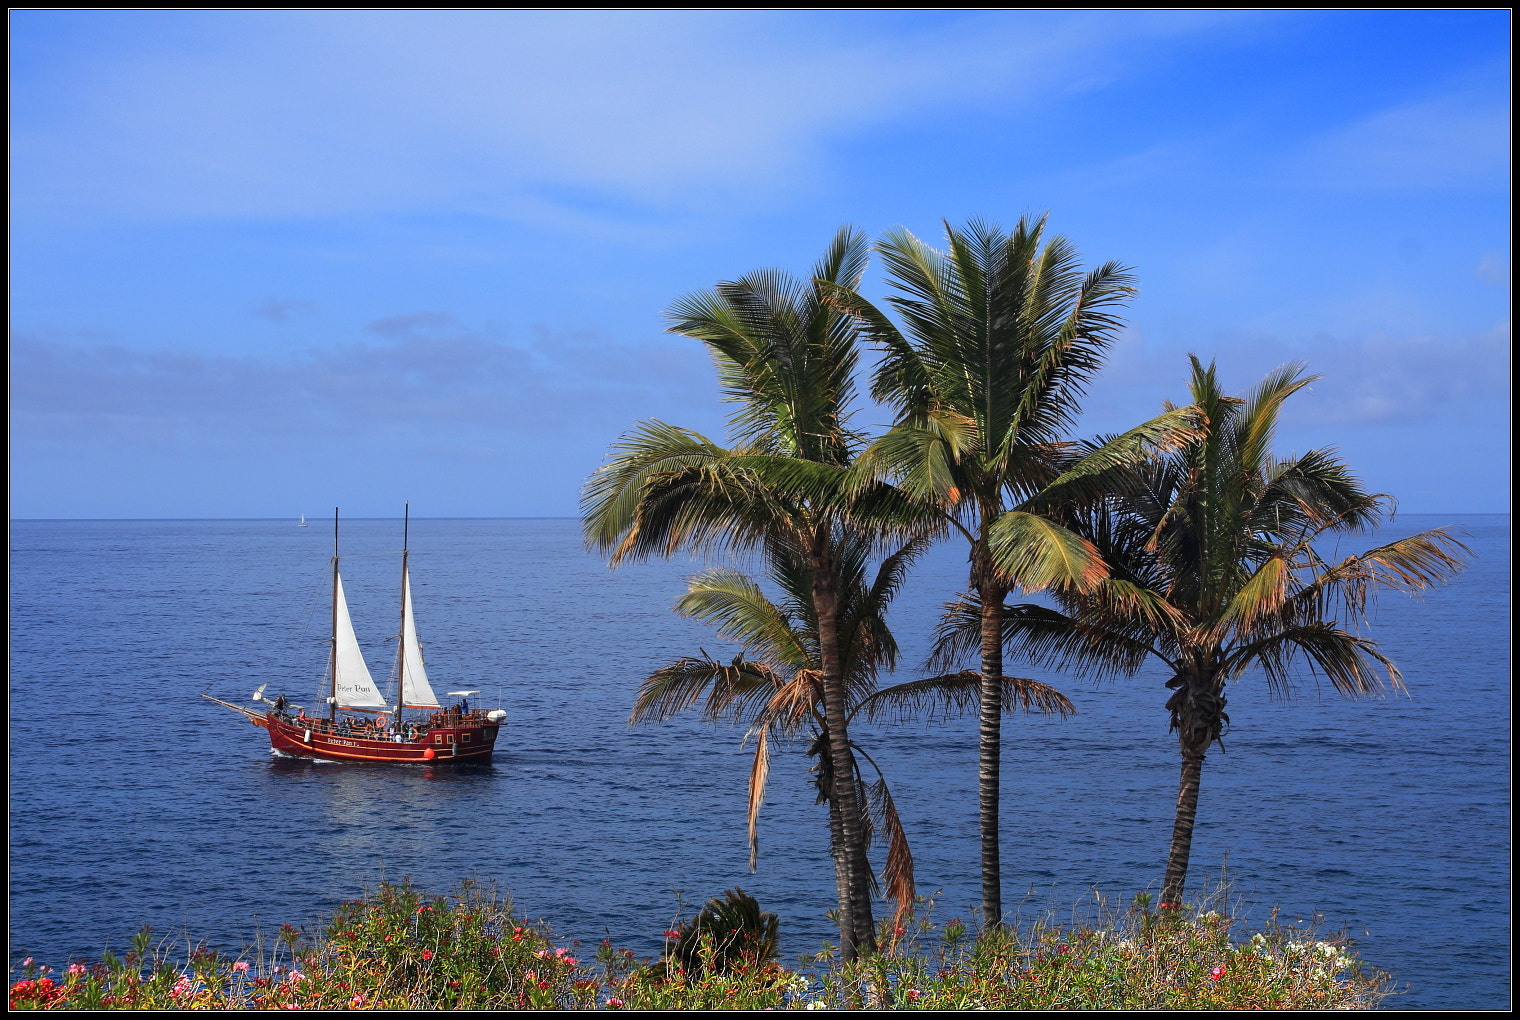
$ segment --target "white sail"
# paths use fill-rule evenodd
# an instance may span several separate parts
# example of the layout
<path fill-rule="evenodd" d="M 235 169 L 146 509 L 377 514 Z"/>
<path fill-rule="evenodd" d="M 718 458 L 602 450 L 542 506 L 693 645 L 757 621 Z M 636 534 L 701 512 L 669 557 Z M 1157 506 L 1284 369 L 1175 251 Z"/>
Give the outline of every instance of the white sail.
<path fill-rule="evenodd" d="M 336 642 L 334 663 L 336 672 L 335 681 L 337 705 L 342 708 L 385 709 L 389 707 L 372 679 L 357 641 L 344 595 L 341 577 L 336 581 Z"/>
<path fill-rule="evenodd" d="M 402 699 L 404 707 L 415 708 L 437 708 L 441 707 L 429 684 L 416 634 L 409 578 L 409 573 L 405 573 L 403 580 L 403 616 L 401 665 L 402 675 Z"/>

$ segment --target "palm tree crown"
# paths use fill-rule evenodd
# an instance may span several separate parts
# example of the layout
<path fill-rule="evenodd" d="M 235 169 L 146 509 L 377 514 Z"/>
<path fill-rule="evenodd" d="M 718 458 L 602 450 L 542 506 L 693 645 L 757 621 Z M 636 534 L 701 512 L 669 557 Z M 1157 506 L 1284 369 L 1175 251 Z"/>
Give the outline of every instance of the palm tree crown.
<path fill-rule="evenodd" d="M 904 230 L 889 233 L 876 247 L 889 272 L 890 304 L 903 324 L 901 328 L 862 297 L 836 286 L 833 298 L 883 351 L 872 394 L 896 410 L 896 423 L 857 461 L 857 477 L 886 477 L 932 508 L 929 514 L 960 533 L 970 544 L 971 586 L 984 606 L 979 781 L 984 918 L 992 925 L 1002 919 L 998 813 L 1003 672 L 1001 642 L 1003 597 L 1014 587 L 1037 588 L 1054 583 L 1088 585 L 1103 575 L 1103 565 L 1090 544 L 1022 505 L 1073 466 L 1067 439 L 1085 383 L 1098 368 L 1119 324 L 1116 308 L 1134 292 L 1127 270 L 1112 261 L 1083 273 L 1075 247 L 1063 237 L 1045 237 L 1043 218 L 1024 217 L 1010 234 L 979 220 L 961 230 L 946 225 L 947 250 L 937 252 Z M 1121 438 L 1119 448 L 1149 442 L 1182 424 L 1173 416 Z"/>
<path fill-rule="evenodd" d="M 846 959 L 874 947 L 864 824 L 849 756 L 846 679 L 842 669 L 839 619 L 841 534 L 875 514 L 893 505 L 894 495 L 880 486 L 843 492 L 850 460 L 861 441 L 847 427 L 857 353 L 854 323 L 827 298 L 831 287 L 854 291 L 869 255 L 864 235 L 842 228 L 815 268 L 811 283 L 796 283 L 780 272 L 758 272 L 684 299 L 671 308 L 672 330 L 702 341 L 714 360 L 726 397 L 739 405 L 730 421 L 737 443 L 730 449 L 692 432 L 658 422 L 643 423 L 613 446 L 608 461 L 587 481 L 582 504 L 587 542 L 611 553 L 612 562 L 687 549 L 763 548 L 773 556 L 787 549 L 804 554 L 818 631 L 818 666 L 834 766 L 849 889 L 840 911 L 842 952 Z"/>
<path fill-rule="evenodd" d="M 1227 728 L 1225 685 L 1256 667 L 1275 691 L 1287 690 L 1300 666 L 1349 697 L 1401 686 L 1400 672 L 1372 640 L 1355 632 L 1371 597 L 1381 588 L 1412 592 L 1448 579 L 1460 569 L 1466 548 L 1444 529 L 1428 531 L 1331 562 L 1324 545 L 1333 536 L 1367 531 L 1378 524 L 1390 500 L 1366 491 L 1332 450 L 1317 450 L 1289 459 L 1275 458 L 1270 450 L 1282 402 L 1313 380 L 1294 364 L 1270 374 L 1244 399 L 1223 394 L 1214 368 L 1193 359 L 1191 393 L 1198 429 L 1193 438 L 1140 464 L 1119 465 L 1086 479 L 1085 495 L 1056 486 L 1041 497 L 1040 509 L 1092 543 L 1108 566 L 1108 577 L 1085 589 L 1057 589 L 1055 609 L 1031 604 L 1008 607 L 1004 629 L 1008 650 L 1029 660 L 1100 675 L 1130 675 L 1153 657 L 1168 670 L 1168 708 L 1184 762 L 1178 812 L 1162 900 L 1177 904 L 1183 892 L 1203 757 Z M 941 653 L 970 645 L 972 606 L 962 606 L 941 632 Z"/>

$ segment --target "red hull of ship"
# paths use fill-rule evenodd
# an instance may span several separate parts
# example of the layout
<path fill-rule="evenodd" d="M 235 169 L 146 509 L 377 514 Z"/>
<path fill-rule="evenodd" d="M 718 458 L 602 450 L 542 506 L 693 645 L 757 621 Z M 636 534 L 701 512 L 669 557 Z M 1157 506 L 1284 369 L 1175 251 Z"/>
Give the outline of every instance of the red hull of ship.
<path fill-rule="evenodd" d="M 267 728 L 273 750 L 293 756 L 333 761 L 420 764 L 486 763 L 490 761 L 499 728 L 498 724 L 463 721 L 457 724 L 431 728 L 422 741 L 398 742 L 323 731 L 322 720 L 311 720 L 309 726 L 298 720 L 288 724 L 271 713 L 261 719 L 253 719 L 254 724 Z"/>

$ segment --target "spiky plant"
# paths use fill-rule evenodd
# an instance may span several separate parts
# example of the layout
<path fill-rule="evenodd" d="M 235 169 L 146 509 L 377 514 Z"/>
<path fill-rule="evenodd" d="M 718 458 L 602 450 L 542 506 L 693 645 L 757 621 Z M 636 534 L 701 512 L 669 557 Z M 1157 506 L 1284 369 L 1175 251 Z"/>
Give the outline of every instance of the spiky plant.
<path fill-rule="evenodd" d="M 709 899 L 697 915 L 680 923 L 671 935 L 664 957 L 665 964 L 678 966 L 689 975 L 708 973 L 725 974 L 739 966 L 764 967 L 779 956 L 779 919 L 775 913 L 762 911 L 756 899 L 738 887 L 726 891 L 723 897 Z"/>

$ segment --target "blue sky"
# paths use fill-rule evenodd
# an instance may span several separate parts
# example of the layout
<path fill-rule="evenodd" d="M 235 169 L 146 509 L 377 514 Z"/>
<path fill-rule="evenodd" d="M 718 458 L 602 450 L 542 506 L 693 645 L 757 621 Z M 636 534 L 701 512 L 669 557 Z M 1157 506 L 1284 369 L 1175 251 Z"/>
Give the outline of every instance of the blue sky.
<path fill-rule="evenodd" d="M 900 225 L 937 242 L 942 222 L 1044 211 L 1090 262 L 1119 259 L 1141 280 L 1125 334 L 1089 398 L 1086 431 L 1129 427 L 1182 394 L 1188 352 L 1218 359 L 1226 381 L 1242 390 L 1281 362 L 1302 359 L 1323 379 L 1288 405 L 1282 451 L 1336 445 L 1373 488 L 1395 494 L 1406 512 L 1507 512 L 1509 504 L 1509 13 L 1503 12 L 805 14 L 467 13 L 151 13 L 30 11 L 11 14 L 11 512 L 13 517 L 261 517 L 327 512 L 391 517 L 408 498 L 421 516 L 568 516 L 609 442 L 638 419 L 656 417 L 721 435 L 724 416 L 709 363 L 692 342 L 663 333 L 662 310 L 682 294 L 766 265 L 804 272 L 842 222 L 876 233 Z"/>

